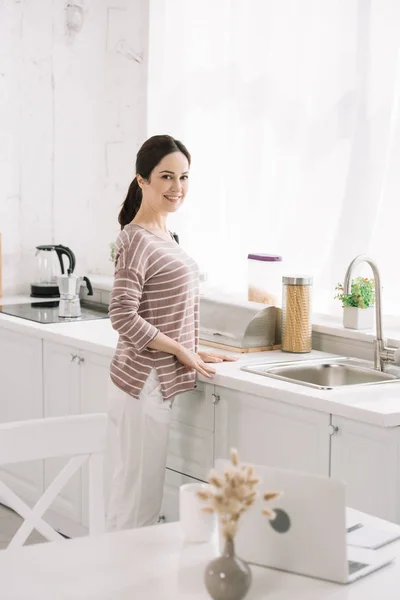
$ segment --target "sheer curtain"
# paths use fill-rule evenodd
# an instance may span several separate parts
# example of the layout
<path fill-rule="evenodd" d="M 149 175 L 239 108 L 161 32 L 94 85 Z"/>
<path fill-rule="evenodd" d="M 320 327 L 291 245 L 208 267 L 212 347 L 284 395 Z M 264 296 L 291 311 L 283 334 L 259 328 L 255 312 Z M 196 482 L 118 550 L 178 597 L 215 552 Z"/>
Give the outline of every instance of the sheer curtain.
<path fill-rule="evenodd" d="M 211 284 L 233 291 L 246 289 L 248 252 L 278 253 L 283 257 L 285 274 L 304 273 L 314 275 L 314 309 L 329 312 L 341 309 L 333 299 L 336 282 L 342 281 L 348 263 L 359 253 L 369 253 L 379 263 L 384 289 L 384 312 L 400 315 L 400 286 L 398 282 L 400 251 L 397 241 L 400 237 L 400 136 L 399 115 L 400 75 L 400 2 L 396 0 L 177 0 L 150 0 L 149 81 L 148 134 L 168 133 L 184 141 L 192 155 L 191 188 L 184 207 L 173 218 L 172 226 L 180 233 L 181 242 L 207 272 Z M 368 267 L 359 272 L 368 276 Z"/>

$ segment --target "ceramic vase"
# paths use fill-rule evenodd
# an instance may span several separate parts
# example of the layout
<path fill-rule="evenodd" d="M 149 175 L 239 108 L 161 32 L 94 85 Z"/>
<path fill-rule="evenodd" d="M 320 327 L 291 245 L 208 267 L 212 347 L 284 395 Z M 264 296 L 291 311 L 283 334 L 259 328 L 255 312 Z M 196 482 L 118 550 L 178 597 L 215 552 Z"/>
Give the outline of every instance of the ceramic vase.
<path fill-rule="evenodd" d="M 250 587 L 252 578 L 250 569 L 246 562 L 242 560 L 235 555 L 234 544 L 234 540 L 226 539 L 224 550 L 221 556 L 211 561 L 206 567 L 204 579 L 206 588 L 211 597 L 215 600 L 242 600 L 246 595 Z"/>

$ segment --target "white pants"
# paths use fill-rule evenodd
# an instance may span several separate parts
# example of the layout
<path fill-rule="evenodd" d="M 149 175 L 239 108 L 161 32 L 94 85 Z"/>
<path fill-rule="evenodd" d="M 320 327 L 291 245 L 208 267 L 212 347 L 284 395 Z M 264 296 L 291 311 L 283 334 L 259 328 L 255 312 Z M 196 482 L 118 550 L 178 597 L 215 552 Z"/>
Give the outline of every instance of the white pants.
<path fill-rule="evenodd" d="M 106 466 L 111 476 L 107 517 L 107 530 L 110 531 L 151 525 L 157 522 L 161 508 L 164 484 L 172 401 L 163 401 L 158 376 L 153 368 L 137 400 L 118 388 L 110 379 L 108 396 L 109 404 L 108 414 L 111 422 L 109 429 L 108 444 L 106 452 Z"/>

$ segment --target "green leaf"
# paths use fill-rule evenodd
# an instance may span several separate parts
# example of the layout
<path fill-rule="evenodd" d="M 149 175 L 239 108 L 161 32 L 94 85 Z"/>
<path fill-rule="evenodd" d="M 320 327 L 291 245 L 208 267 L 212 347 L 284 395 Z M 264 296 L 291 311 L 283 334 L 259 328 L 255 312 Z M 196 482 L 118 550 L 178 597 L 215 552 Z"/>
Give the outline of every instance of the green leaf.
<path fill-rule="evenodd" d="M 341 301 L 343 307 L 356 307 L 364 309 L 374 305 L 375 303 L 375 283 L 373 279 L 358 277 L 351 281 L 351 291 L 348 295 L 344 293 L 344 289 L 342 284 L 338 283 L 335 289 L 337 293 L 334 298 Z"/>

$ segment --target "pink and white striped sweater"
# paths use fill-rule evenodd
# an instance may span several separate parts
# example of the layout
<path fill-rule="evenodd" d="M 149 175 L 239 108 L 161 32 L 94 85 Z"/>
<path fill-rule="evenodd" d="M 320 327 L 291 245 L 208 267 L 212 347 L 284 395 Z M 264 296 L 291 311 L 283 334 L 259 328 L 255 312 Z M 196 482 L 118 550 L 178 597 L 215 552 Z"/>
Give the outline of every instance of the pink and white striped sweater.
<path fill-rule="evenodd" d="M 109 310 L 112 327 L 119 332 L 118 344 L 112 360 L 110 373 L 112 381 L 120 388 L 135 398 L 137 398 L 152 368 L 156 369 L 160 381 L 163 398 L 167 400 L 179 393 L 193 389 L 196 376 L 195 371 L 189 371 L 171 354 L 147 348 L 159 331 L 172 338 L 190 350 L 196 352 L 198 345 L 198 326 L 199 306 L 198 283 L 198 266 L 174 240 L 166 241 L 137 224 L 131 223 L 122 230 L 117 239 L 115 253 L 115 275 Z"/>

